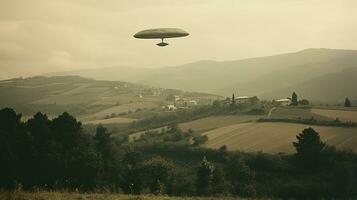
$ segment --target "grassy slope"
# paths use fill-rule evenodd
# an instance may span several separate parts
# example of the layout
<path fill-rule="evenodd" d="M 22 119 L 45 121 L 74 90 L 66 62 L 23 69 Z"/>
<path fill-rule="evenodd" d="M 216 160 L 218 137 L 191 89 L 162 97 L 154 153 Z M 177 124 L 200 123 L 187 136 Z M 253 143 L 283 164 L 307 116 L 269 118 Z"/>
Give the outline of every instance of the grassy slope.
<path fill-rule="evenodd" d="M 357 111 L 351 110 L 336 110 L 318 109 L 313 109 L 312 112 L 317 114 L 323 116 L 334 119 L 338 118 L 343 121 L 352 121 L 357 122 Z"/>
<path fill-rule="evenodd" d="M 226 144 L 229 150 L 238 150 L 250 152 L 263 151 L 263 152 L 272 153 L 284 152 L 289 153 L 293 152 L 292 142 L 296 140 L 296 135 L 306 128 L 311 127 L 321 134 L 321 139 L 331 145 L 335 145 L 337 148 L 344 149 L 351 149 L 357 153 L 357 148 L 357 128 L 328 127 L 324 126 L 309 126 L 300 124 L 286 123 L 246 123 L 242 124 L 237 124 L 216 129 L 204 133 L 209 139 L 205 146 L 211 148 L 218 148 Z"/>
<path fill-rule="evenodd" d="M 126 195 L 106 193 L 91 193 L 87 194 L 87 193 L 60 192 L 36 192 L 32 193 L 19 191 L 16 191 L 12 193 L 6 192 L 0 192 L 0 199 L 6 199 L 27 200 L 31 200 L 36 199 L 40 200 L 44 199 L 59 200 L 217 200 L 221 199 L 226 200 L 243 200 L 246 198 L 230 197 L 210 197 L 206 198 L 194 197 L 171 197 L 165 196 L 143 195 L 138 196 L 130 195 Z"/>
<path fill-rule="evenodd" d="M 203 132 L 222 127 L 235 124 L 241 123 L 245 123 L 254 121 L 260 117 L 261 116 L 251 115 L 229 115 L 227 116 L 215 116 L 207 117 L 191 121 L 190 122 L 180 123 L 179 126 L 183 131 L 187 131 L 191 129 L 196 133 L 203 133 Z M 132 141 L 139 138 L 142 134 L 146 132 L 147 131 L 141 131 L 139 132 L 133 133 L 129 135 L 129 141 Z M 157 128 L 150 131 L 158 131 L 160 132 L 161 130 L 167 128 L 165 127 L 161 127 Z"/>
<path fill-rule="evenodd" d="M 165 105 L 165 99 L 170 95 L 183 95 L 189 98 L 201 98 L 205 99 L 217 96 L 199 93 L 189 93 L 177 90 L 156 88 L 135 84 L 117 81 L 103 81 L 73 76 L 64 76 L 60 77 L 34 77 L 22 79 L 15 79 L 0 81 L 0 108 L 7 107 L 11 107 L 20 112 L 27 118 L 40 111 L 52 116 L 66 111 L 71 113 L 84 122 L 96 120 L 101 120 L 107 115 L 116 114 L 143 109 L 159 108 L 161 104 Z M 117 119 L 112 121 L 122 123 L 124 120 Z M 137 119 L 133 117 L 120 116 L 126 118 L 132 118 Z M 110 120 L 103 122 L 108 124 Z"/>
<path fill-rule="evenodd" d="M 254 121 L 259 118 L 259 116 L 253 115 L 231 115 L 227 116 L 216 116 L 208 117 L 196 120 L 190 122 L 182 123 L 178 126 L 185 131 L 189 129 L 191 129 L 196 132 L 200 133 L 206 131 L 218 128 L 225 126 L 241 123 L 249 122 Z"/>
<path fill-rule="evenodd" d="M 96 113 L 92 114 L 89 118 L 100 119 L 104 117 L 113 113 L 119 114 L 120 113 L 131 111 L 135 111 L 137 109 L 148 109 L 158 107 L 158 104 L 154 102 L 133 102 L 135 103 L 130 103 L 117 106 L 114 106 Z"/>
<path fill-rule="evenodd" d="M 336 118 L 329 118 L 331 117 L 321 115 L 315 112 L 314 111 L 313 113 L 311 108 L 301 108 L 281 107 L 276 107 L 278 108 L 274 109 L 271 115 L 271 119 L 272 118 L 282 119 L 280 118 L 289 119 L 299 119 L 297 118 L 304 119 L 309 119 L 313 117 L 314 119 L 321 120 L 332 120 Z"/>
<path fill-rule="evenodd" d="M 281 98 L 283 94 L 288 95 L 294 91 L 303 98 L 316 101 L 335 102 L 343 103 L 345 98 L 348 97 L 353 100 L 357 98 L 357 94 L 356 90 L 355 85 L 357 85 L 357 68 L 353 69 L 348 69 L 340 71 L 335 73 L 325 74 L 322 73 L 318 76 L 312 79 L 302 82 L 290 85 L 284 88 L 280 88 L 276 87 L 274 90 L 265 92 L 262 96 L 264 97 L 273 98 L 280 96 Z"/>

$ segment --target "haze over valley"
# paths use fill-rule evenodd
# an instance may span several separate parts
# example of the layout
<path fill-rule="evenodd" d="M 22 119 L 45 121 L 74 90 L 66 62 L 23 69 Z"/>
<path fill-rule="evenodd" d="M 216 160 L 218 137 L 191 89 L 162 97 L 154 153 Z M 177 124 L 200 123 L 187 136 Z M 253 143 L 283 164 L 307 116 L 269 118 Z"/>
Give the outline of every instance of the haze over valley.
<path fill-rule="evenodd" d="M 129 81 L 159 87 L 171 88 L 189 91 L 201 91 L 226 96 L 236 93 L 241 96 L 258 96 L 265 99 L 284 98 L 293 90 L 312 100 L 331 102 L 342 101 L 347 95 L 356 100 L 357 96 L 353 86 L 357 80 L 355 76 L 357 72 L 357 50 L 313 49 L 307 49 L 297 52 L 271 56 L 232 61 L 201 61 L 178 66 L 164 67 L 148 69 L 149 68 L 139 68 L 120 67 L 79 70 L 45 74 L 46 76 L 71 75 L 76 75 L 93 78 L 101 80 L 118 80 Z"/>

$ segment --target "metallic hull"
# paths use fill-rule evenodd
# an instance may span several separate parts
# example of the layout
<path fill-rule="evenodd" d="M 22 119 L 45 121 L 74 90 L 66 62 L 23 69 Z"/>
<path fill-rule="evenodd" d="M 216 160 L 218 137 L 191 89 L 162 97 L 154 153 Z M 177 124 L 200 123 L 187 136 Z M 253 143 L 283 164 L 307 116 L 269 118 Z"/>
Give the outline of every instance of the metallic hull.
<path fill-rule="evenodd" d="M 174 28 L 160 28 L 156 29 L 152 29 L 144 30 L 139 32 L 134 35 L 135 38 L 144 39 L 160 39 L 169 38 L 184 37 L 189 35 L 190 34 L 185 31 L 180 29 Z"/>

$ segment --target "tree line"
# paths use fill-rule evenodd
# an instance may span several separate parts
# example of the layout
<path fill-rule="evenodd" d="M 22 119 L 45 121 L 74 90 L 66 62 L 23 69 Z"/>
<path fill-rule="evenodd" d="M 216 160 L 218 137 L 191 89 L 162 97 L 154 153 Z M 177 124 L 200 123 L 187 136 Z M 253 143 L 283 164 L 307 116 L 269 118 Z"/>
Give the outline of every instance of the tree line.
<path fill-rule="evenodd" d="M 333 198 L 348 199 L 357 195 L 354 189 L 357 185 L 357 155 L 350 151 L 341 151 L 329 146 L 321 140 L 319 134 L 311 128 L 304 129 L 297 137 L 293 144 L 296 154 L 278 154 L 250 153 L 230 151 L 224 146 L 216 150 L 203 148 L 198 144 L 194 144 L 188 139 L 196 134 L 183 132 L 173 124 L 163 135 L 145 134 L 144 138 L 133 144 L 123 140 L 118 140 L 104 127 L 99 125 L 93 133 L 84 131 L 81 123 L 68 113 L 64 113 L 52 119 L 42 113 L 38 113 L 25 122 L 21 120 L 21 115 L 9 108 L 0 109 L 0 189 L 12 189 L 20 183 L 26 191 L 38 188 L 53 190 L 60 189 L 87 191 L 103 189 L 126 194 L 141 194 L 145 193 L 160 194 L 166 194 L 174 196 L 196 196 L 233 195 L 247 197 L 272 197 L 306 199 Z"/>

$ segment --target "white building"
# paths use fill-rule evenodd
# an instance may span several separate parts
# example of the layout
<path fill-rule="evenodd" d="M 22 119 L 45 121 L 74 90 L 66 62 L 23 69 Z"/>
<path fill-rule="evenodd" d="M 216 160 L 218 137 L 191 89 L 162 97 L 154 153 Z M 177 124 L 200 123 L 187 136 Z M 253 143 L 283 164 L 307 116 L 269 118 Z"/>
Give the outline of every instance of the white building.
<path fill-rule="evenodd" d="M 286 99 L 288 98 L 284 99 L 283 99 L 276 100 L 274 101 L 280 105 L 285 106 L 291 105 L 291 99 Z"/>
<path fill-rule="evenodd" d="M 175 105 L 167 105 L 166 107 L 168 110 L 173 111 L 177 109 Z"/>
<path fill-rule="evenodd" d="M 181 99 L 180 96 L 176 95 L 174 95 L 174 101 L 179 101 Z"/>
<path fill-rule="evenodd" d="M 198 102 L 195 100 L 191 100 L 186 102 L 187 104 L 187 106 L 193 106 L 198 105 Z"/>
<path fill-rule="evenodd" d="M 240 97 L 236 97 L 235 99 L 236 103 L 245 103 L 249 101 L 250 99 L 250 97 L 246 96 L 242 96 Z"/>

